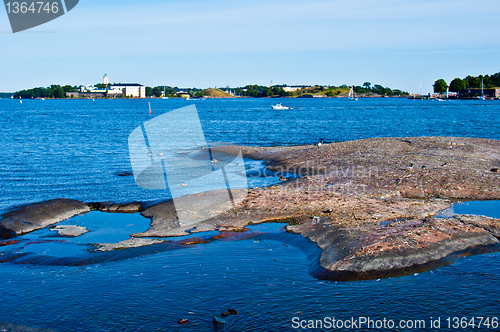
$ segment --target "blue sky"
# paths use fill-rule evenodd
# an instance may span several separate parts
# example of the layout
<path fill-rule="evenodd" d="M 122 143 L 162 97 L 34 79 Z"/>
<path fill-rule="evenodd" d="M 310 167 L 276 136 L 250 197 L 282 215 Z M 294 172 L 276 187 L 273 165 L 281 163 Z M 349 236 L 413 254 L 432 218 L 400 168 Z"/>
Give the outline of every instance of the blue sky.
<path fill-rule="evenodd" d="M 72 11 L 53 21 L 25 32 L 12 34 L 5 9 L 0 11 L 0 91 L 12 91 L 55 83 L 77 85 L 98 83 L 106 72 L 112 82 L 138 82 L 149 86 L 164 85 L 187 87 L 243 86 L 247 84 L 289 84 L 362 85 L 365 81 L 412 92 L 430 92 L 435 79 L 443 78 L 449 82 L 456 77 L 500 72 L 500 33 L 498 0 L 465 1 L 461 0 L 429 0 L 287 1 L 210 1 L 186 0 L 178 1 L 82 0 Z"/>

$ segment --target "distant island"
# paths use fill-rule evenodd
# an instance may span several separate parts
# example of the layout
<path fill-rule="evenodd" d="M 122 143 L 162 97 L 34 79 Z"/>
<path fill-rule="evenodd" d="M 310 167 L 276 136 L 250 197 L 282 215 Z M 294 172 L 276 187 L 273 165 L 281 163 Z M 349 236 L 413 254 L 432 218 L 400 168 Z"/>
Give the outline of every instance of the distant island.
<path fill-rule="evenodd" d="M 52 85 L 48 87 L 40 87 L 14 92 L 14 98 L 31 99 L 42 98 L 46 99 L 85 98 L 233 98 L 237 97 L 258 98 L 283 97 L 310 98 L 333 97 L 343 98 L 348 96 L 351 89 L 357 97 L 379 97 L 408 96 L 409 92 L 389 88 L 376 84 L 372 86 L 371 82 L 366 82 L 361 86 L 348 86 L 344 84 L 340 86 L 308 85 L 298 85 L 294 86 L 282 85 L 265 86 L 257 85 L 250 85 L 235 88 L 225 87 L 201 89 L 197 88 L 182 88 L 167 86 L 150 87 L 135 83 L 120 83 L 110 84 L 108 76 L 104 75 L 102 83 L 87 86 L 57 85 Z M 13 94 L 9 93 L 8 98 Z"/>
<path fill-rule="evenodd" d="M 442 94 L 446 93 L 446 97 L 467 99 L 488 98 L 500 98 L 500 72 L 493 75 L 485 75 L 473 76 L 469 75 L 463 79 L 459 78 L 454 78 L 449 84 L 442 78 L 436 80 L 433 86 L 435 93 Z"/>

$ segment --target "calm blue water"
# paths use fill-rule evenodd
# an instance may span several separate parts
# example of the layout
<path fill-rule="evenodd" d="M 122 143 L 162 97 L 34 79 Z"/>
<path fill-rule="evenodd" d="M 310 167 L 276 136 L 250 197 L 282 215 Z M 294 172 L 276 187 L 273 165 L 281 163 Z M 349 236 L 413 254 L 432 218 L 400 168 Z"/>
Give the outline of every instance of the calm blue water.
<path fill-rule="evenodd" d="M 425 319 L 428 331 L 430 318 L 454 316 L 500 316 L 500 268 L 497 253 L 463 258 L 454 265 L 406 277 L 371 281 L 339 283 L 316 280 L 309 275 L 314 249 L 301 238 L 284 234 L 280 225 L 274 224 L 251 229 L 268 234 L 247 239 L 216 241 L 201 245 L 170 249 L 159 247 L 157 251 L 130 255 L 124 250 L 123 259 L 101 259 L 98 263 L 79 266 L 60 266 L 37 264 L 18 264 L 4 263 L 0 265 L 0 322 L 63 331 L 214 331 L 210 320 L 230 308 L 236 308 L 242 314 L 227 317 L 226 331 L 293 331 L 292 318 L 319 319 L 332 316 L 342 319 L 365 316 L 375 319 Z M 132 177 L 118 175 L 131 170 L 128 155 L 127 138 L 131 131 L 149 118 L 147 100 L 50 101 L 26 100 L 22 103 L 1 99 L 0 104 L 0 159 L 1 212 L 22 204 L 62 197 L 91 201 L 119 201 L 167 199 L 168 192 L 142 190 L 136 186 Z M 255 145 L 288 145 L 333 142 L 373 137 L 412 136 L 467 136 L 500 139 L 499 101 L 457 101 L 443 102 L 397 99 L 361 99 L 357 102 L 337 99 L 298 99 L 268 100 L 247 99 L 243 100 L 205 100 L 196 103 L 208 141 Z M 24 244 L 13 247 L 21 253 L 37 251 L 38 256 L 83 257 L 89 254 L 85 243 L 105 239 L 107 234 L 91 233 L 64 243 L 62 238 L 46 238 L 44 232 L 27 236 L 26 240 L 53 242 Z M 151 100 L 153 116 L 187 105 L 185 100 Z M 129 232 L 141 231 L 145 225 L 124 219 L 124 226 L 135 224 L 121 234 L 114 234 L 113 240 L 125 239 Z M 294 108 L 288 111 L 273 111 L 269 106 L 281 102 Z M 175 323 L 183 317 L 191 321 L 186 327 Z M 0 258 L 13 249 L 1 248 Z M 88 226 L 89 220 L 72 221 Z"/>

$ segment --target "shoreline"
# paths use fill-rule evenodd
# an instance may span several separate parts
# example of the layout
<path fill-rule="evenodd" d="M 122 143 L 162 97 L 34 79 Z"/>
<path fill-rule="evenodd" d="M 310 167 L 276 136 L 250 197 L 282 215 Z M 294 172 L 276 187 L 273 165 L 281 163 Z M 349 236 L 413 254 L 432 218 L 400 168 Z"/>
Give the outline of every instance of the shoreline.
<path fill-rule="evenodd" d="M 271 221 L 288 223 L 287 230 L 299 234 L 317 244 L 322 251 L 319 261 L 320 268 L 313 275 L 332 280 L 354 280 L 406 274 L 413 269 L 427 270 L 451 260 L 456 255 L 480 248 L 497 247 L 500 237 L 500 219 L 481 217 L 454 216 L 450 218 L 435 218 L 436 213 L 449 207 L 452 200 L 500 200 L 500 175 L 497 171 L 500 165 L 500 141 L 484 139 L 439 137 L 412 137 L 408 138 L 376 138 L 315 146 L 263 147 L 214 147 L 214 153 L 235 154 L 241 148 L 246 158 L 265 160 L 269 169 L 300 173 L 303 177 L 285 181 L 272 187 L 249 189 L 246 197 L 240 205 L 214 218 L 190 226 L 190 234 L 215 230 L 221 232 L 243 231 L 247 225 Z M 179 227 L 172 201 L 156 203 L 100 204 L 78 205 L 82 202 L 56 200 L 8 212 L 0 222 L 3 228 L 21 234 L 24 224 L 19 221 L 30 219 L 30 229 L 38 222 L 40 228 L 63 221 L 72 213 L 86 213 L 86 208 L 105 212 L 138 213 L 151 219 L 151 227 L 148 231 L 131 235 L 136 240 L 153 237 L 162 238 L 187 235 L 186 229 Z M 55 212 L 47 219 L 47 210 Z"/>
<path fill-rule="evenodd" d="M 238 96 L 228 97 L 219 97 L 207 96 L 202 98 L 194 97 L 190 97 L 190 99 L 185 101 L 191 101 L 213 99 L 348 99 L 348 96 L 332 96 L 332 97 L 324 95 L 306 95 L 304 96 L 281 96 L 259 97 Z M 95 97 L 93 98 L 37 98 L 27 99 L 25 98 L 20 100 L 38 100 L 42 101 L 49 100 L 117 100 L 163 100 L 159 97 L 133 98 L 123 98 L 115 97 L 111 98 L 105 97 Z M 389 98 L 398 99 L 409 99 L 408 96 L 386 96 L 380 95 L 378 96 L 359 96 L 358 99 L 369 99 L 380 98 L 385 99 Z M 162 99 L 165 100 L 186 100 L 182 97 L 168 97 L 168 99 Z M 19 100 L 19 98 L 0 98 L 6 100 Z M 455 99 L 458 100 L 467 100 L 465 99 Z"/>

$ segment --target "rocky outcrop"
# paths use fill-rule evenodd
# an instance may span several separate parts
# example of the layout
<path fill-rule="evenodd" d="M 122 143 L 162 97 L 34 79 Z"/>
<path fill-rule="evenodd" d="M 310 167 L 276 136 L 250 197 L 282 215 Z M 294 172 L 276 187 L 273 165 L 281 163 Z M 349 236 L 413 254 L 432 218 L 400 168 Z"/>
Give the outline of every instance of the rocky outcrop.
<path fill-rule="evenodd" d="M 266 147 L 243 147 L 235 146 L 214 148 L 214 150 L 235 155 L 242 149 L 244 157 L 267 160 L 270 168 L 276 171 L 286 171 L 297 172 L 305 176 L 323 175 L 323 177 L 310 179 L 308 182 L 318 188 L 322 185 L 328 185 L 340 192 L 359 194 L 362 190 L 373 195 L 396 194 L 406 198 L 439 198 L 481 200 L 500 199 L 500 173 L 493 171 L 500 169 L 500 141 L 486 139 L 446 137 L 408 137 L 406 138 L 375 138 L 316 146 Z"/>
<path fill-rule="evenodd" d="M 454 218 L 446 219 L 427 218 L 396 221 L 383 225 L 376 223 L 366 223 L 349 226 L 333 222 L 329 218 L 309 219 L 300 225 L 288 226 L 289 230 L 299 233 L 317 243 L 323 250 L 320 263 L 324 270 L 318 271 L 318 277 L 323 278 L 340 280 L 369 279 L 412 273 L 416 269 L 425 270 L 440 264 L 449 263 L 445 261 L 452 254 L 480 246 L 487 246 L 500 243 L 489 231 L 466 224 Z"/>
<path fill-rule="evenodd" d="M 162 241 L 142 238 L 180 236 L 212 230 L 225 231 L 242 231 L 247 225 L 269 221 L 289 222 L 288 231 L 300 234 L 316 243 L 322 250 L 317 277 L 341 280 L 379 278 L 428 269 L 447 263 L 454 254 L 497 244 L 500 237 L 500 220 L 478 216 L 455 216 L 451 218 L 434 218 L 437 213 L 448 208 L 452 199 L 482 200 L 487 199 L 500 199 L 500 173 L 496 171 L 500 168 L 500 141 L 468 138 L 421 137 L 417 138 L 378 138 L 316 146 L 272 147 L 213 147 L 213 154 L 238 154 L 241 148 L 246 157 L 264 160 L 273 171 L 293 172 L 301 174 L 301 178 L 283 181 L 272 187 L 250 189 L 235 207 L 219 206 L 209 199 L 210 192 L 184 197 L 184 210 L 176 211 L 173 200 L 156 203 L 91 203 L 91 208 L 105 212 L 142 212 L 143 216 L 151 219 L 151 228 L 145 232 L 133 234 L 131 239 L 117 244 L 102 245 L 99 250 L 112 250 L 158 243 Z M 89 207 L 79 202 L 59 200 L 33 205 L 5 214 L 0 222 L 2 236 L 8 235 L 9 230 L 21 234 L 87 211 Z M 184 217 L 189 215 L 193 222 L 181 224 L 177 212 Z M 212 217 L 206 219 L 199 215 L 200 210 Z M 197 208 L 190 212 L 189 204 L 194 204 Z"/>
<path fill-rule="evenodd" d="M 27 205 L 13 210 L 2 215 L 2 219 L 0 221 L 0 227 L 4 229 L 9 230 L 11 235 L 14 233 L 20 235 L 28 233 L 48 226 L 70 218 L 77 215 L 89 212 L 90 210 L 89 206 L 81 202 L 67 199 L 56 199 L 45 202 Z"/>

